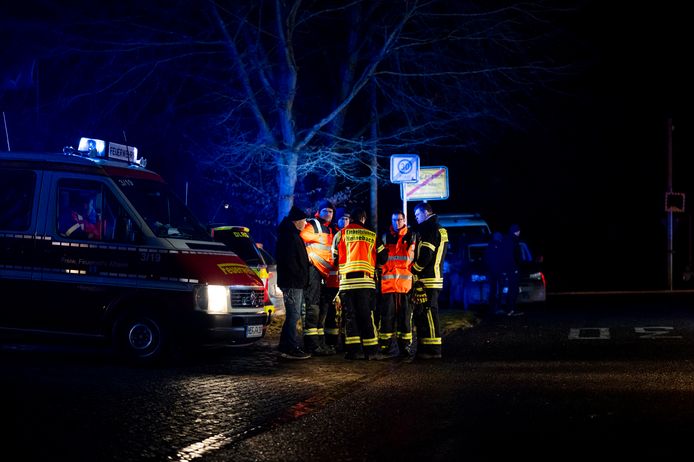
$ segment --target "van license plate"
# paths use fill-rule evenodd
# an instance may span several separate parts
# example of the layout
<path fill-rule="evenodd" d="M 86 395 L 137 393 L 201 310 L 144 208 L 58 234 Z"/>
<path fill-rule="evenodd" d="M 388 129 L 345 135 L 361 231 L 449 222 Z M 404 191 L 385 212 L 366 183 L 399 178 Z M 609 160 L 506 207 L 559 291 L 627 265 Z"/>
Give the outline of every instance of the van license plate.
<path fill-rule="evenodd" d="M 262 337 L 263 333 L 262 325 L 249 325 L 246 329 L 246 338 Z"/>

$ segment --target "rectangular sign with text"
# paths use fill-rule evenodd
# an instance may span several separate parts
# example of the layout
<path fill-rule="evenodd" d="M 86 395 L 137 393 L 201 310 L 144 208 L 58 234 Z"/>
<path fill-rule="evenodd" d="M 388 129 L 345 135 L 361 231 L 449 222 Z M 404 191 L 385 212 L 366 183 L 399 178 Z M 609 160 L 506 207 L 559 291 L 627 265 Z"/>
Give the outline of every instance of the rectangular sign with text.
<path fill-rule="evenodd" d="M 419 172 L 419 181 L 416 183 L 401 183 L 401 199 L 409 201 L 416 200 L 440 200 L 447 199 L 449 195 L 448 168 L 444 166 L 427 167 L 421 166 Z"/>

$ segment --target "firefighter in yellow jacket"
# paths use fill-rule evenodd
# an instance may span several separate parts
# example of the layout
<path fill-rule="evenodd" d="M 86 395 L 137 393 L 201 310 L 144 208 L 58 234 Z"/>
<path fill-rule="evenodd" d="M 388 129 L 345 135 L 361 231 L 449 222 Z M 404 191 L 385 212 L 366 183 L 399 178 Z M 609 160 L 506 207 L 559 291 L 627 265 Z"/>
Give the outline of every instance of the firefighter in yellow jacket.
<path fill-rule="evenodd" d="M 337 226 L 332 223 L 335 208 L 333 204 L 328 201 L 320 201 L 314 218 L 308 219 L 306 225 L 300 235 L 305 243 L 310 263 L 309 268 L 309 282 L 305 295 L 304 347 L 306 351 L 316 356 L 325 356 L 335 354 L 335 346 L 326 344 L 324 328 L 329 309 L 333 310 L 331 316 L 335 317 L 334 308 L 332 302 L 337 292 L 338 283 L 337 278 L 337 270 L 334 263 L 331 247 L 334 236 L 337 231 Z"/>
<path fill-rule="evenodd" d="M 376 292 L 375 274 L 376 264 L 383 264 L 387 259 L 387 250 L 379 240 L 375 232 L 363 227 L 366 220 L 366 212 L 359 207 L 351 213 L 351 223 L 342 229 L 335 235 L 333 243 L 333 254 L 339 265 L 339 303 L 341 303 L 345 326 L 345 359 L 384 359 L 378 349 L 377 331 L 373 316 Z"/>
<path fill-rule="evenodd" d="M 415 253 L 415 260 L 411 268 L 415 280 L 413 288 L 413 296 L 417 304 L 413 311 L 413 319 L 417 335 L 416 359 L 429 359 L 442 358 L 442 348 L 441 331 L 438 312 L 438 299 L 439 293 L 443 286 L 443 265 L 448 245 L 448 238 L 446 229 L 441 226 L 429 203 L 421 202 L 415 206 L 414 213 L 418 224 L 415 229 L 417 236 L 417 241 Z"/>
<path fill-rule="evenodd" d="M 410 270 L 414 257 L 414 250 L 415 244 L 412 233 L 408 228 L 403 211 L 397 210 L 392 213 L 389 231 L 383 234 L 382 241 L 388 251 L 388 260 L 382 267 L 380 304 L 381 314 L 379 330 L 379 343 L 381 353 L 388 357 L 402 356 L 409 357 L 411 352 L 410 347 L 412 340 L 412 306 L 408 302 L 408 294 L 412 288 L 413 276 Z"/>

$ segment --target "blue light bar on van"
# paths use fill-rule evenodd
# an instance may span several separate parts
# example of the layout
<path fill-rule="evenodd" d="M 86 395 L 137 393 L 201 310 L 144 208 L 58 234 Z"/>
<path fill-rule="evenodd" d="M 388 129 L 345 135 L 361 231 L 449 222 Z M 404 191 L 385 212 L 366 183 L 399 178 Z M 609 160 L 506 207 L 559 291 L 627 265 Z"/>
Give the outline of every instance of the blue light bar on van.
<path fill-rule="evenodd" d="M 146 159 L 139 157 L 137 147 L 111 142 L 108 143 L 108 150 L 106 150 L 106 142 L 100 139 L 81 137 L 77 153 L 72 151 L 73 154 L 77 154 L 89 157 L 107 158 L 111 159 L 139 165 L 145 168 L 147 163 Z"/>
<path fill-rule="evenodd" d="M 105 142 L 102 140 L 82 137 L 79 143 L 78 150 L 87 153 L 88 157 L 105 157 Z"/>

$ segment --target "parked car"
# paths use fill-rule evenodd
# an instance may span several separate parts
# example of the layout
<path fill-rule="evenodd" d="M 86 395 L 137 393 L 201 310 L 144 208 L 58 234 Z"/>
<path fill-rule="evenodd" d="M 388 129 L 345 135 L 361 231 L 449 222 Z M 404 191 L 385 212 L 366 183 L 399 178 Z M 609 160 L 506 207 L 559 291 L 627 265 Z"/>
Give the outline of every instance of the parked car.
<path fill-rule="evenodd" d="M 468 270 L 467 259 L 462 257 L 462 253 L 467 251 L 467 244 L 479 242 L 485 242 L 490 239 L 492 233 L 488 224 L 479 213 L 452 213 L 450 214 L 438 214 L 439 224 L 447 230 L 449 245 L 444 264 L 444 286 L 439 298 L 439 303 L 443 308 L 464 303 L 462 278 L 463 272 Z"/>
<path fill-rule="evenodd" d="M 491 235 L 491 230 L 487 222 L 477 213 L 460 213 L 456 214 L 438 214 L 438 223 L 448 231 L 449 241 L 457 241 L 461 240 L 471 242 L 471 241 L 488 239 Z"/>
<path fill-rule="evenodd" d="M 476 305 L 489 304 L 489 286 L 484 265 L 484 257 L 489 241 L 476 240 L 456 247 L 452 245 L 444 263 L 444 286 L 440 298 L 441 306 L 463 306 L 465 310 Z M 540 267 L 541 259 L 535 259 L 526 242 L 520 241 L 523 262 L 520 267 L 519 293 L 517 303 L 529 303 L 544 302 L 546 298 L 546 278 Z M 508 287 L 503 287 L 503 294 L 508 293 Z"/>
<path fill-rule="evenodd" d="M 211 225 L 211 235 L 216 241 L 224 243 L 253 269 L 264 283 L 269 301 L 266 305 L 266 311 L 278 314 L 284 313 L 284 305 L 282 292 L 277 285 L 277 267 L 275 259 L 255 241 L 248 227 L 242 226 Z"/>

